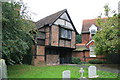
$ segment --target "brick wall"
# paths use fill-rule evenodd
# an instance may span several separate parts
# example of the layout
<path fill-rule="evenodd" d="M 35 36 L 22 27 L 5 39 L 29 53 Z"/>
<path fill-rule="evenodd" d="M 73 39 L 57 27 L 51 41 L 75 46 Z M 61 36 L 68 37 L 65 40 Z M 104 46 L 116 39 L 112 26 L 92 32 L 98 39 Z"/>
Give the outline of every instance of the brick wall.
<path fill-rule="evenodd" d="M 35 55 L 45 55 L 45 46 L 41 46 L 37 45 L 37 54 Z"/>
<path fill-rule="evenodd" d="M 65 45 L 65 40 L 60 40 L 59 46 L 60 46 L 64 47 Z"/>
<path fill-rule="evenodd" d="M 70 40 L 61 39 L 61 38 L 59 38 L 60 33 L 59 33 L 59 27 L 55 25 L 54 25 L 51 27 L 51 36 L 48 37 L 51 37 L 51 46 L 61 46 L 61 47 L 69 47 L 69 48 L 75 48 L 76 45 L 76 34 L 75 31 L 72 31 L 72 39 Z M 48 41 L 46 40 L 46 41 Z M 47 35 L 46 35 L 47 36 Z M 47 43 L 47 42 L 46 43 Z"/>
<path fill-rule="evenodd" d="M 44 56 L 36 56 L 36 59 L 34 59 L 34 64 L 32 64 L 36 66 L 45 65 Z"/>
<path fill-rule="evenodd" d="M 53 24 L 51 31 L 52 31 L 51 38 L 51 45 L 54 46 L 58 46 L 59 34 L 59 27 L 54 25 Z"/>
<path fill-rule="evenodd" d="M 83 57 L 83 52 L 73 52 L 72 57 Z"/>
<path fill-rule="evenodd" d="M 71 41 L 67 41 L 66 39 L 65 43 L 65 47 L 71 47 Z"/>
<path fill-rule="evenodd" d="M 90 34 L 82 34 L 82 43 L 83 43 L 87 44 L 90 40 Z"/>
<path fill-rule="evenodd" d="M 50 27 L 46 27 L 45 32 L 46 32 L 45 41 L 45 45 L 49 45 L 50 39 Z"/>
<path fill-rule="evenodd" d="M 85 51 L 86 62 L 88 62 L 90 60 L 95 59 L 99 59 L 103 61 L 106 60 L 102 58 L 105 56 L 101 55 L 97 55 L 97 57 L 90 57 L 90 55 L 89 51 Z M 78 52 L 73 52 L 72 55 L 72 57 L 79 57 L 80 59 L 80 60 L 84 61 L 84 56 L 82 51 L 76 51 Z"/>
<path fill-rule="evenodd" d="M 71 44 L 71 48 L 75 48 L 76 46 L 76 34 L 73 30 L 72 32 L 72 37 Z"/>
<path fill-rule="evenodd" d="M 94 42 L 93 41 L 85 47 L 89 48 L 89 46 L 94 45 Z"/>
<path fill-rule="evenodd" d="M 56 54 L 48 54 L 50 55 L 46 55 L 46 64 L 50 64 L 51 65 L 56 64 L 60 64 L 59 55 L 59 54 L 54 55 Z"/>
<path fill-rule="evenodd" d="M 32 64 L 37 65 L 41 65 L 45 64 L 45 46 L 41 46 L 37 45 L 37 49 L 35 50 L 37 50 L 36 55 L 36 59 L 35 57 L 33 61 L 34 63 Z"/>

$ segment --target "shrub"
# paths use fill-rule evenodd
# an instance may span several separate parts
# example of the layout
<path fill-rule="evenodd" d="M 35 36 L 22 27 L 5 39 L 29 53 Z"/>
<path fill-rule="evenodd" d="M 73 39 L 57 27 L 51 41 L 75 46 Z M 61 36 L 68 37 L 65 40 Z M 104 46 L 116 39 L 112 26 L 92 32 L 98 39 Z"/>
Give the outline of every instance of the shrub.
<path fill-rule="evenodd" d="M 105 63 L 105 62 L 98 59 L 95 59 L 87 61 L 91 64 L 100 64 Z"/>
<path fill-rule="evenodd" d="M 79 62 L 79 64 L 88 64 L 88 63 L 84 61 L 80 61 L 82 62 Z"/>
<path fill-rule="evenodd" d="M 72 57 L 72 64 L 79 64 L 81 62 L 80 58 L 76 57 Z"/>

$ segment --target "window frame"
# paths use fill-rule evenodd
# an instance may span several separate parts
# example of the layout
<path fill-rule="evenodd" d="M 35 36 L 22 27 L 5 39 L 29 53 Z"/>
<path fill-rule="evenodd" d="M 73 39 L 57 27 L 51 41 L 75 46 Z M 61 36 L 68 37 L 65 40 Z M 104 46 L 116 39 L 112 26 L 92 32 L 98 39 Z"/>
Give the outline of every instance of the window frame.
<path fill-rule="evenodd" d="M 70 40 L 72 39 L 72 30 L 66 29 L 65 28 L 60 28 L 60 38 Z M 66 31 L 66 35 L 62 32 L 62 30 L 65 30 Z M 64 34 L 65 35 L 65 37 L 62 37 L 62 34 Z M 69 35 L 70 32 L 70 35 Z M 70 36 L 70 37 L 69 37 Z"/>
<path fill-rule="evenodd" d="M 96 30 L 95 29 L 91 29 L 90 32 L 92 34 L 96 34 Z"/>
<path fill-rule="evenodd" d="M 96 54 L 94 50 L 95 46 L 93 45 L 91 46 L 89 46 L 90 52 L 89 51 L 90 55 L 89 53 L 90 57 L 96 57 Z M 94 54 L 93 55 L 93 53 L 94 53 Z"/>
<path fill-rule="evenodd" d="M 45 40 L 46 36 L 45 32 L 43 32 L 39 31 L 36 36 L 37 39 L 41 39 Z"/>

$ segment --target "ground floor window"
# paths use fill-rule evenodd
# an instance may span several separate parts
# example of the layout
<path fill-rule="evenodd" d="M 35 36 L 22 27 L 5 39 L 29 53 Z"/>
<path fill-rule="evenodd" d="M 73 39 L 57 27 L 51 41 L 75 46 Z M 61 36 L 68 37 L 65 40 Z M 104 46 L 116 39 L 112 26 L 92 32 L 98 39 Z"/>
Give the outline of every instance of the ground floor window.
<path fill-rule="evenodd" d="M 90 48 L 90 57 L 96 57 L 95 51 L 94 50 L 95 46 L 93 45 L 91 45 Z"/>

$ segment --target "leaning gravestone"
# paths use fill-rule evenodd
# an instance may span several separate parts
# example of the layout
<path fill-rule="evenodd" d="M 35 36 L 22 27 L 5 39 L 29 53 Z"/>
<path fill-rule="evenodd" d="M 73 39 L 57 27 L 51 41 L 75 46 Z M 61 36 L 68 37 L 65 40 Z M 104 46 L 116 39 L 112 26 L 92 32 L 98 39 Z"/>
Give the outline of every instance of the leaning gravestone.
<path fill-rule="evenodd" d="M 0 80 L 4 78 L 7 78 L 7 68 L 5 62 L 5 60 L 4 59 L 0 59 Z"/>
<path fill-rule="evenodd" d="M 96 67 L 94 66 L 89 66 L 88 71 L 88 77 L 91 78 L 97 78 L 99 76 L 97 75 L 96 74 Z"/>
<path fill-rule="evenodd" d="M 70 70 L 67 70 L 62 72 L 62 77 L 63 79 L 61 80 L 70 80 Z"/>

